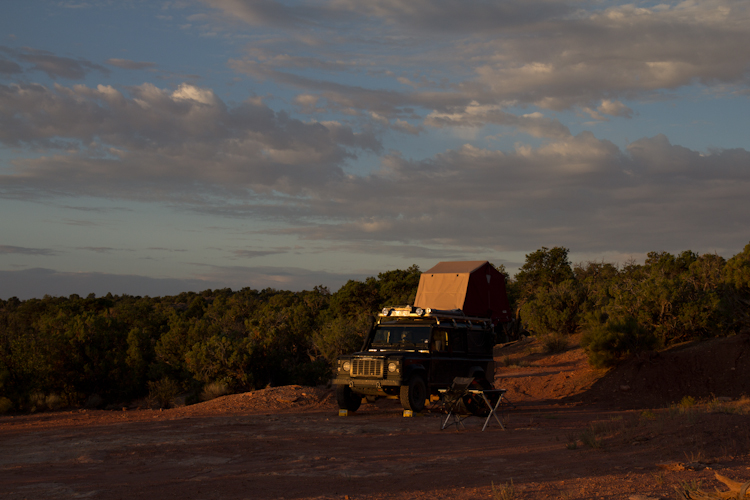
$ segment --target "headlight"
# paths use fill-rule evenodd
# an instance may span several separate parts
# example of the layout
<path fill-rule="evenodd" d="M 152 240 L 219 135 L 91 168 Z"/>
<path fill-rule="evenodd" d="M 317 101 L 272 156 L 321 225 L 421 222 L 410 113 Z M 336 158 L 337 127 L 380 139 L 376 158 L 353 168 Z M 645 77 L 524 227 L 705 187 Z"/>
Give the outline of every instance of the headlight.
<path fill-rule="evenodd" d="M 350 371 L 351 365 L 349 361 L 345 361 L 342 366 L 343 371 L 348 372 Z"/>
<path fill-rule="evenodd" d="M 390 362 L 388 366 L 388 370 L 391 374 L 392 373 L 396 372 L 397 368 L 397 363 L 393 362 Z"/>

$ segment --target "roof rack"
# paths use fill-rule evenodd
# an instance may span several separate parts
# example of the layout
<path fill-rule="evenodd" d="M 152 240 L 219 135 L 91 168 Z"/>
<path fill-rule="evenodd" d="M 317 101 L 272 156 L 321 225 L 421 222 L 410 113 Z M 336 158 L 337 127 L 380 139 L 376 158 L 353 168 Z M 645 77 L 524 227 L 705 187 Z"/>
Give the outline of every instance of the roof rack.
<path fill-rule="evenodd" d="M 384 307 L 378 316 L 382 319 L 387 317 L 396 318 L 428 318 L 462 320 L 472 323 L 476 322 L 485 323 L 491 323 L 489 318 L 472 317 L 468 316 L 460 309 L 443 310 L 430 308 L 412 307 L 414 306 L 408 306 L 390 307 Z"/>

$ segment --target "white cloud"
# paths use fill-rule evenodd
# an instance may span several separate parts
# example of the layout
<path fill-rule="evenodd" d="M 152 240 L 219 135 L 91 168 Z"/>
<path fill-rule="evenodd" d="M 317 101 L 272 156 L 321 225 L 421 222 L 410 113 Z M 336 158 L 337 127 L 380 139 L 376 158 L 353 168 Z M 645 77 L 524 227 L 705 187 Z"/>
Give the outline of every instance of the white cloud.
<path fill-rule="evenodd" d="M 203 89 L 187 84 L 182 83 L 172 94 L 173 99 L 178 100 L 192 100 L 202 104 L 214 106 L 219 102 L 212 90 L 208 89 Z"/>
<path fill-rule="evenodd" d="M 330 105 L 349 110 L 369 110 L 390 118 L 410 105 L 431 112 L 430 120 L 451 117 L 459 107 L 465 111 L 474 106 L 499 107 L 511 101 L 559 111 L 579 106 L 600 121 L 607 116 L 632 117 L 633 113 L 621 100 L 651 99 L 657 94 L 700 83 L 707 86 L 734 85 L 747 89 L 750 59 L 750 4 L 742 0 L 666 3 L 653 6 L 615 5 L 602 9 L 599 5 L 535 0 L 490 3 L 479 1 L 378 0 L 370 2 L 338 0 L 321 4 L 310 3 L 292 22 L 314 38 L 321 24 L 336 31 L 339 43 L 350 43 L 354 47 L 351 54 L 343 57 L 320 38 L 316 58 L 301 58 L 287 54 L 288 44 L 267 44 L 245 60 L 234 60 L 231 67 L 248 75 L 318 92 Z M 382 44 L 384 39 L 390 41 L 392 51 L 375 59 L 395 81 L 413 88 L 405 92 L 388 92 L 308 78 L 284 71 L 302 68 L 335 71 L 333 67 L 324 68 L 320 61 L 334 61 L 342 67 L 357 68 L 359 54 Z M 238 1 L 211 3 L 227 13 L 236 13 Z M 274 9 L 284 12 L 283 3 L 253 4 L 253 10 Z M 473 115 L 476 125 L 492 113 Z M 455 83 L 448 85 L 434 75 L 440 73 Z M 299 21 L 307 14 L 310 25 Z"/>
<path fill-rule="evenodd" d="M 569 129 L 557 120 L 547 118 L 541 113 L 537 112 L 519 116 L 503 111 L 500 106 L 492 105 L 482 105 L 474 101 L 467 106 L 462 108 L 455 107 L 451 112 L 432 112 L 425 119 L 426 124 L 433 127 L 481 127 L 487 124 L 493 124 L 509 126 L 535 137 L 564 138 L 570 136 Z"/>
<path fill-rule="evenodd" d="M 230 109 L 210 90 L 184 84 L 172 93 L 148 83 L 129 89 L 129 97 L 112 87 L 100 85 L 95 89 L 79 85 L 70 88 L 58 85 L 51 89 L 38 85 L 14 85 L 0 88 L 0 141 L 7 145 L 49 148 L 44 156 L 12 161 L 18 174 L 0 176 L 0 191 L 6 193 L 91 195 L 145 199 L 181 198 L 187 192 L 193 197 L 230 192 L 238 196 L 275 191 L 297 195 L 330 178 L 342 175 L 341 164 L 357 150 L 378 151 L 381 145 L 370 131 L 357 131 L 336 121 L 305 123 L 275 112 L 261 103 L 247 102 Z"/>

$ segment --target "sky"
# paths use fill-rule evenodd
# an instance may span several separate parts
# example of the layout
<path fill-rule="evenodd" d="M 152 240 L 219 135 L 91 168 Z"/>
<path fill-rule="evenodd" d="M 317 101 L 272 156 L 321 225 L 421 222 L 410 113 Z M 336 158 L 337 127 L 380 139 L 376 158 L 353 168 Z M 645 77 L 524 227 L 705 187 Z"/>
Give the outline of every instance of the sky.
<path fill-rule="evenodd" d="M 573 263 L 643 261 L 649 251 L 715 253 L 730 258 L 750 243 L 750 3 L 745 0 L 668 1 L 538 0 L 336 0 L 302 1 L 280 0 L 71 1 L 8 0 L 0 12 L 0 299 L 115 293 L 156 296 L 213 288 L 309 290 L 321 284 L 334 292 L 346 282 L 417 264 L 423 271 L 446 260 L 488 260 L 515 273 L 528 254 L 542 247 L 565 246 Z"/>

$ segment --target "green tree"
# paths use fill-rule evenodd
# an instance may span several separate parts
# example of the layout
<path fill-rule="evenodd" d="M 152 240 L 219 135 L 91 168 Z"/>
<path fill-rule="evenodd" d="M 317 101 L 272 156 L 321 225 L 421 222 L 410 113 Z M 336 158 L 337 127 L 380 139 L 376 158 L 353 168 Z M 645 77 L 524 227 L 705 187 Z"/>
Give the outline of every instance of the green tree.
<path fill-rule="evenodd" d="M 520 316 L 528 329 L 541 335 L 574 333 L 578 329 L 580 309 L 585 298 L 573 272 L 568 256 L 568 249 L 562 247 L 542 248 L 526 256 L 526 261 L 515 277 L 515 286 L 519 294 L 517 305 Z"/>
<path fill-rule="evenodd" d="M 739 331 L 750 328 L 750 243 L 744 247 L 743 251 L 737 254 L 727 261 L 725 266 L 722 272 L 723 282 L 726 286 L 723 298 L 728 316 L 730 318 L 729 327 L 733 331 Z"/>
<path fill-rule="evenodd" d="M 557 246 L 550 249 L 545 247 L 526 255 L 526 261 L 515 276 L 515 280 L 521 291 L 522 300 L 529 300 L 536 292 L 575 278 L 568 256 L 569 249 Z"/>
<path fill-rule="evenodd" d="M 521 308 L 522 316 L 525 320 L 530 331 L 544 335 L 566 335 L 576 333 L 579 326 L 580 312 L 585 299 L 584 291 L 576 280 L 571 279 L 543 288 L 535 293 L 533 298 L 525 303 Z"/>

